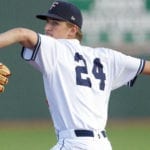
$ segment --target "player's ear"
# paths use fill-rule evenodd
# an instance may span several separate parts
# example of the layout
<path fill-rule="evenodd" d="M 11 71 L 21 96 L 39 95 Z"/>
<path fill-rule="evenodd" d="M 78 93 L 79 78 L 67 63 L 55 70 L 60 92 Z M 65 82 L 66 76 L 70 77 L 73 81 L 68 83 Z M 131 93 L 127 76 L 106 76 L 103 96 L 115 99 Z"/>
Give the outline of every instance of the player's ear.
<path fill-rule="evenodd" d="M 69 32 L 70 37 L 76 37 L 76 35 L 79 29 L 78 26 L 74 25 L 72 25 L 72 27 L 70 29 L 70 34 Z"/>

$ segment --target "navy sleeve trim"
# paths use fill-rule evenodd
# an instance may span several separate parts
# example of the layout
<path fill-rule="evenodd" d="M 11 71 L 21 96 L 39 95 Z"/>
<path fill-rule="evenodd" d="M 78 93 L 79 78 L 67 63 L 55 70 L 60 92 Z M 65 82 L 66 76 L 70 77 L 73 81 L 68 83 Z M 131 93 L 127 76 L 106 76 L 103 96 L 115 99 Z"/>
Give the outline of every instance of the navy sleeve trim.
<path fill-rule="evenodd" d="M 28 58 L 24 58 L 24 54 L 26 47 L 22 47 L 21 56 L 21 57 L 27 61 L 32 61 L 30 60 L 34 61 L 38 52 L 39 48 L 41 44 L 41 39 L 38 33 L 37 35 L 38 37 L 37 44 L 36 44 L 31 57 L 27 59 Z"/>
<path fill-rule="evenodd" d="M 137 75 L 141 73 L 143 70 L 145 66 L 146 61 L 142 59 L 141 60 L 140 66 L 138 70 Z"/>
<path fill-rule="evenodd" d="M 127 83 L 127 86 L 132 87 L 134 84 L 136 80 L 138 75 L 143 71 L 145 64 L 145 60 L 141 59 L 140 65 L 137 72 L 136 76 L 131 80 Z"/>

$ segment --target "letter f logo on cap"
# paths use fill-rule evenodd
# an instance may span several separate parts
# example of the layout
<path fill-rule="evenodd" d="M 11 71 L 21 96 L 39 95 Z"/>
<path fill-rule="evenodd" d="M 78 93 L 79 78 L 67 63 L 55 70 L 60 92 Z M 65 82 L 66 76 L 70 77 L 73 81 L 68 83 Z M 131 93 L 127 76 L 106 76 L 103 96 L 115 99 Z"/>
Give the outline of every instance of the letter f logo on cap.
<path fill-rule="evenodd" d="M 58 5 L 59 5 L 59 2 L 53 2 L 50 8 L 50 10 L 54 8 Z"/>

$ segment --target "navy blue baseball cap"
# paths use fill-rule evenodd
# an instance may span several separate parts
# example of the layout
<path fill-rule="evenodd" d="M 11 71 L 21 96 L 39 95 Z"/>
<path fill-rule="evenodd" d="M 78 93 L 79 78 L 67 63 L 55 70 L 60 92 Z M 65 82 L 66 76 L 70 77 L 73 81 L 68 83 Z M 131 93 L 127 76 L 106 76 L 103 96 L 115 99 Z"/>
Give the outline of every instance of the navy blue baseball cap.
<path fill-rule="evenodd" d="M 80 9 L 71 3 L 63 1 L 57 0 L 58 1 L 54 1 L 51 6 L 47 13 L 43 13 L 43 14 L 36 15 L 36 17 L 40 19 L 45 20 L 48 18 L 56 19 L 64 21 L 67 21 L 76 25 L 81 29 L 83 20 L 82 15 Z"/>

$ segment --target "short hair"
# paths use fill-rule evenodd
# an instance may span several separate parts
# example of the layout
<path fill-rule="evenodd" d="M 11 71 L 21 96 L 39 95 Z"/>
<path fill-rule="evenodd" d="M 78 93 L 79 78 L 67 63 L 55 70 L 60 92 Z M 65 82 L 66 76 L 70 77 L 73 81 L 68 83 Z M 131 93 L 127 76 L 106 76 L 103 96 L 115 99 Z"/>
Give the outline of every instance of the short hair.
<path fill-rule="evenodd" d="M 77 26 L 78 28 L 78 30 L 75 36 L 75 38 L 79 40 L 81 43 L 83 36 L 83 34 L 80 28 Z M 73 27 L 75 24 L 68 22 L 66 22 L 67 26 L 69 27 Z"/>

